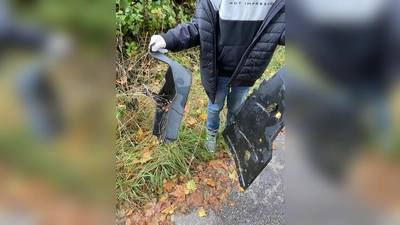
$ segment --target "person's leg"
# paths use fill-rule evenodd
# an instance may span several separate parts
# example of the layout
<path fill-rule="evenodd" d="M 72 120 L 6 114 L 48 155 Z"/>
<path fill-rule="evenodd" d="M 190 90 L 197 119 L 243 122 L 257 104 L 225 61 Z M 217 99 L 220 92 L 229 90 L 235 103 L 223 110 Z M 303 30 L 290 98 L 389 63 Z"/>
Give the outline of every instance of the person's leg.
<path fill-rule="evenodd" d="M 206 133 L 206 137 L 205 148 L 210 152 L 216 152 L 216 142 L 219 128 L 220 124 L 220 112 L 223 108 L 226 97 L 229 93 L 229 89 L 226 85 L 230 79 L 227 77 L 218 77 L 217 82 L 217 89 L 216 96 L 214 104 L 209 100 L 208 105 L 207 128 Z"/>
<path fill-rule="evenodd" d="M 217 90 L 214 105 L 209 99 L 208 103 L 208 107 L 207 112 L 208 110 L 207 121 L 207 129 L 213 131 L 215 131 L 219 129 L 220 123 L 220 113 L 224 106 L 224 103 L 227 96 L 229 92 L 229 87 L 226 86 L 229 80 L 229 77 L 218 77 L 217 80 Z"/>
<path fill-rule="evenodd" d="M 227 104 L 228 110 L 225 125 L 226 126 L 230 125 L 230 121 L 233 116 L 235 112 L 240 106 L 243 102 L 250 88 L 251 87 L 234 87 L 236 88 L 232 88 L 231 92 L 228 94 L 227 99 Z"/>

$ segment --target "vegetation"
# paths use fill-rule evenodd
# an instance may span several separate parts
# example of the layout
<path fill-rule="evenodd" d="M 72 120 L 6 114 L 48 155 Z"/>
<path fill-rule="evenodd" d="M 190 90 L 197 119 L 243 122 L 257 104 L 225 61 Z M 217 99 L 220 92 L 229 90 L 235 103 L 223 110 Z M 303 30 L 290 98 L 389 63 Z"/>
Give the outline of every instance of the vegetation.
<path fill-rule="evenodd" d="M 174 0 L 116 0 L 116 32 L 117 36 L 123 36 L 123 46 L 124 44 L 126 54 L 130 56 L 140 49 L 141 45 L 147 43 L 147 40 L 152 34 L 157 33 L 164 32 L 180 23 L 184 23 L 191 20 L 194 12 L 196 1 L 192 0 L 185 1 L 181 4 L 177 4 Z"/>

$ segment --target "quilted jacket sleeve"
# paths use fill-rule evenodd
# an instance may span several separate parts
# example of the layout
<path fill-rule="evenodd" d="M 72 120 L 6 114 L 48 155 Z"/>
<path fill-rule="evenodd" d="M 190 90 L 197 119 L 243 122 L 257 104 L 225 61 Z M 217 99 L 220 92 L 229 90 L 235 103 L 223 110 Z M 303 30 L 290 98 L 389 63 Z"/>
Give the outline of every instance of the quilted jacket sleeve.
<path fill-rule="evenodd" d="M 175 52 L 179 51 L 200 45 L 200 41 L 199 34 L 198 25 L 195 18 L 192 22 L 189 22 L 184 24 L 180 24 L 176 27 L 172 29 L 171 29 L 165 34 L 161 34 L 161 35 L 164 39 L 166 43 L 166 49 L 171 50 L 169 51 Z"/>
<path fill-rule="evenodd" d="M 284 30 L 281 35 L 279 45 L 285 46 L 285 30 Z"/>

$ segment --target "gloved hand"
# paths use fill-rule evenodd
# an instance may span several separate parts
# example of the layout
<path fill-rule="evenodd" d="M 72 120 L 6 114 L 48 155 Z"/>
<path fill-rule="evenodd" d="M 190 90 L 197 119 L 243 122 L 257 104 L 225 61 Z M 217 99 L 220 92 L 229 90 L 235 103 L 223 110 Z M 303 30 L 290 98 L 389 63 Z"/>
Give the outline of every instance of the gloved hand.
<path fill-rule="evenodd" d="M 153 35 L 151 38 L 149 46 L 149 49 L 154 52 L 158 51 L 162 53 L 164 53 L 169 52 L 167 51 L 169 50 L 165 49 L 166 45 L 166 43 L 162 36 L 158 35 Z"/>

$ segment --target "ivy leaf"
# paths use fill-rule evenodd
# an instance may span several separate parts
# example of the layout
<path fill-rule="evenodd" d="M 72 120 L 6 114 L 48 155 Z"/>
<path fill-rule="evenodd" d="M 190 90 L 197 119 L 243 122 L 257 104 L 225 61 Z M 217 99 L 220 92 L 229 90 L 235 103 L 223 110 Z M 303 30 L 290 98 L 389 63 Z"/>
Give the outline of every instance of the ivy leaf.
<path fill-rule="evenodd" d="M 186 188 L 191 191 L 197 190 L 196 189 L 196 185 L 194 180 L 193 179 L 189 181 L 188 181 L 186 185 Z"/>
<path fill-rule="evenodd" d="M 229 173 L 229 176 L 228 176 L 231 180 L 235 180 L 235 171 L 231 172 L 233 173 Z"/>

